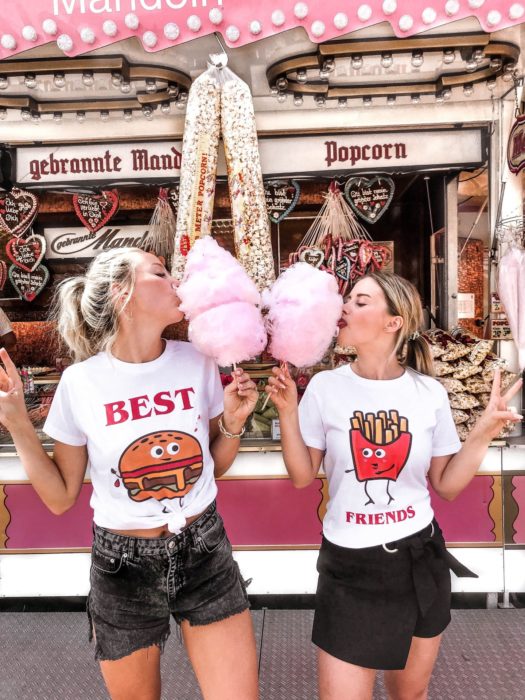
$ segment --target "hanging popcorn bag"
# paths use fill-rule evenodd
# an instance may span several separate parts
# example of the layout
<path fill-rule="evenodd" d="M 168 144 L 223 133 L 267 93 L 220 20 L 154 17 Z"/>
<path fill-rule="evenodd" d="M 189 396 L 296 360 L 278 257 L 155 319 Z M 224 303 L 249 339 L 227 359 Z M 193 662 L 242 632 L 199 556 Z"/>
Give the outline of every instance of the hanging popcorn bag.
<path fill-rule="evenodd" d="M 221 71 L 222 86 L 221 95 L 221 112 L 222 134 L 226 158 L 236 252 L 237 257 L 257 286 L 260 291 L 269 286 L 275 280 L 274 263 L 271 242 L 270 228 L 259 154 L 254 109 L 249 86 L 225 66 Z"/>
<path fill-rule="evenodd" d="M 178 279 L 182 278 L 186 257 L 196 239 L 210 234 L 213 215 L 218 149 L 221 122 L 220 117 L 220 88 L 219 69 L 212 65 L 192 83 L 189 93 L 183 142 L 178 211 L 172 265 L 172 275 Z"/>

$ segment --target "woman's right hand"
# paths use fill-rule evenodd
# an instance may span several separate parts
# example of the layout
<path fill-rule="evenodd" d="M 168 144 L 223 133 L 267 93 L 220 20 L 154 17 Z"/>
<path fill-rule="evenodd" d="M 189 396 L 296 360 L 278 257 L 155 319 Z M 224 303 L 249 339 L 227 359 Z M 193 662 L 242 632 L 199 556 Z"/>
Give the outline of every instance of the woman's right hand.
<path fill-rule="evenodd" d="M 5 370 L 0 366 L 0 421 L 8 430 L 19 421 L 27 417 L 27 411 L 24 398 L 24 394 L 22 382 L 20 377 L 13 362 L 4 347 L 0 351 L 0 359 L 5 366 Z"/>
<path fill-rule="evenodd" d="M 297 411 L 298 401 L 297 387 L 294 381 L 291 377 L 286 363 L 281 363 L 280 367 L 274 367 L 272 371 L 274 376 L 269 377 L 265 390 L 270 396 L 280 415 L 287 414 L 292 414 Z"/>

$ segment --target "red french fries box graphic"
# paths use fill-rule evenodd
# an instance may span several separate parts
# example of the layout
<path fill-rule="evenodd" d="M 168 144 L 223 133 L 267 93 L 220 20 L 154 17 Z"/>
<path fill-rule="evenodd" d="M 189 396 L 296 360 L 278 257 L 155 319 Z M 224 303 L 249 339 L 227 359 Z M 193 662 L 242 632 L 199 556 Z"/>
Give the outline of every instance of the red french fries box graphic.
<path fill-rule="evenodd" d="M 396 411 L 380 411 L 376 414 L 364 414 L 356 411 L 351 421 L 350 442 L 356 477 L 359 482 L 378 479 L 388 479 L 395 482 L 407 461 L 410 453 L 412 436 L 408 431 L 408 422 L 406 418 L 400 417 Z"/>

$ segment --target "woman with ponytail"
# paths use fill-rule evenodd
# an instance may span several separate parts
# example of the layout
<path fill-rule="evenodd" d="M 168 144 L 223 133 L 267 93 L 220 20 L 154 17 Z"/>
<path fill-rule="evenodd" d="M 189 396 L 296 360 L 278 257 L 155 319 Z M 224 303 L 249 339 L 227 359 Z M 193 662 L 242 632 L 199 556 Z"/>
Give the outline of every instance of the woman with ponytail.
<path fill-rule="evenodd" d="M 279 411 L 283 454 L 288 472 L 297 488 L 308 486 L 317 475 L 322 461 L 329 487 L 329 500 L 323 524 L 323 538 L 317 566 L 319 574 L 312 639 L 318 648 L 320 700 L 366 700 L 372 698 L 376 669 L 383 669 L 389 700 L 425 700 L 443 632 L 450 620 L 450 568 L 458 575 L 474 576 L 447 552 L 441 530 L 433 515 L 427 479 L 438 494 L 449 501 L 456 497 L 473 478 L 490 443 L 506 422 L 522 419 L 507 409 L 508 400 L 521 388 L 519 381 L 503 397 L 500 393 L 500 378 L 496 373 L 490 403 L 463 445 L 459 443 L 445 389 L 432 376 L 432 360 L 427 343 L 420 334 L 423 316 L 420 298 L 413 284 L 392 273 L 371 274 L 356 283 L 344 305 L 338 343 L 356 348 L 355 362 L 313 376 L 298 408 L 296 388 L 288 373 L 277 367 L 267 389 Z"/>
<path fill-rule="evenodd" d="M 73 506 L 79 495 L 89 461 L 93 490 L 94 532 L 88 614 L 97 657 L 112 700 L 160 700 L 160 655 L 170 631 L 170 616 L 178 623 L 205 700 L 258 699 L 256 649 L 245 586 L 215 505 L 216 479 L 228 469 L 237 454 L 245 420 L 253 410 L 258 396 L 255 385 L 241 369 L 234 372 L 234 380 L 223 392 L 217 367 L 188 343 L 163 339 L 163 329 L 182 320 L 176 283 L 157 256 L 132 248 L 103 252 L 94 259 L 85 276 L 66 280 L 58 289 L 55 314 L 59 333 L 70 349 L 74 362 L 62 375 L 44 429 L 56 441 L 52 458 L 44 452 L 26 412 L 22 383 L 5 349 L 0 351 L 5 370 L 0 369 L 0 420 L 11 433 L 20 459 L 38 495 L 52 512 L 59 515 Z"/>

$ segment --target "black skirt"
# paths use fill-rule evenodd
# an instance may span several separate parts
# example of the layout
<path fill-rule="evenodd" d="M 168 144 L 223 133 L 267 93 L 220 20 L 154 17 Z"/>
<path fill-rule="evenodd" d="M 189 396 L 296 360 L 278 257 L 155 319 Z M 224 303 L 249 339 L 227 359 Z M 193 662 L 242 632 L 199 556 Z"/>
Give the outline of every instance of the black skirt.
<path fill-rule="evenodd" d="M 460 576 L 476 576 L 447 552 L 441 529 L 435 520 L 420 532 L 395 542 L 361 549 L 352 549 L 336 545 L 323 538 L 317 566 L 319 574 L 312 639 L 314 644 L 336 658 L 366 668 L 388 670 L 400 670 L 405 667 L 413 636 L 427 638 L 441 634 L 450 622 L 450 606 L 451 592 L 450 569 Z"/>

